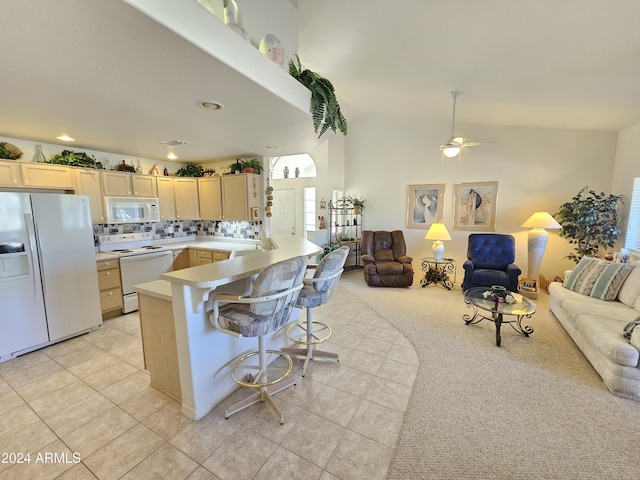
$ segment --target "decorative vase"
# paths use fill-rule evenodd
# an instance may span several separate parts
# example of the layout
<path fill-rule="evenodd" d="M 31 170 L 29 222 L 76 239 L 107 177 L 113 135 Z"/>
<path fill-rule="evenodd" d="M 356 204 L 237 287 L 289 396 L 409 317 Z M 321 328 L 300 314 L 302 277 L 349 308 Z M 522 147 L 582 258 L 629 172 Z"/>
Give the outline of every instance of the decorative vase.
<path fill-rule="evenodd" d="M 300 173 L 300 169 L 297 167 L 296 167 L 294 172 L 295 174 L 295 178 L 299 178 Z"/>
<path fill-rule="evenodd" d="M 35 150 L 32 161 L 42 163 L 46 162 L 46 158 L 45 157 L 42 150 L 42 146 L 40 144 L 36 144 L 38 145 L 35 145 Z"/>
<path fill-rule="evenodd" d="M 288 166 L 285 166 L 283 170 L 284 179 L 285 178 L 289 178 L 289 170 Z"/>
<path fill-rule="evenodd" d="M 139 159 L 137 159 L 137 161 L 135 169 L 137 173 L 141 174 L 142 172 L 141 164 Z"/>

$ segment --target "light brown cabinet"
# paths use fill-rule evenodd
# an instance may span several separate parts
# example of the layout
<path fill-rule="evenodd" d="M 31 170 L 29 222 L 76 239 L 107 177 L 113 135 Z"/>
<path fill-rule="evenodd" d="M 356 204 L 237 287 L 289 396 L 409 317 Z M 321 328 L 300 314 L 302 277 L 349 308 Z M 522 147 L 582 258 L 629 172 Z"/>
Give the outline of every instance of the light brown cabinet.
<path fill-rule="evenodd" d="M 228 175 L 221 177 L 222 211 L 222 218 L 225 220 L 258 220 L 261 215 L 261 197 L 260 192 L 261 188 L 260 175 L 256 174 L 239 174 L 237 175 Z M 254 210 L 258 215 L 253 215 Z"/>
<path fill-rule="evenodd" d="M 134 174 L 125 172 L 111 171 L 102 171 L 102 184 L 104 195 L 108 196 L 125 197 L 130 196 L 150 198 L 156 198 L 157 194 L 156 177 L 152 175 Z"/>
<path fill-rule="evenodd" d="M 200 218 L 199 213 L 198 187 L 197 178 L 189 177 L 174 177 L 173 180 L 175 204 L 175 210 L 176 218 L 180 220 L 195 220 Z"/>
<path fill-rule="evenodd" d="M 97 269 L 100 294 L 101 308 L 103 318 L 106 318 L 119 315 L 123 306 L 123 302 L 119 262 L 119 259 L 102 260 L 97 262 Z"/>
<path fill-rule="evenodd" d="M 190 262 L 188 249 L 184 248 L 185 249 L 173 249 L 173 259 L 172 270 L 178 270 L 188 268 L 190 267 Z"/>
<path fill-rule="evenodd" d="M 159 205 L 160 219 L 163 221 L 175 220 L 175 203 L 173 179 L 170 177 L 161 176 L 156 177 Z"/>
<path fill-rule="evenodd" d="M 215 250 L 192 248 L 190 247 L 188 248 L 189 264 L 190 267 L 208 264 L 219 261 L 228 259 L 231 253 L 224 251 L 219 251 Z"/>
<path fill-rule="evenodd" d="M 101 174 L 100 170 L 75 168 L 74 170 L 76 190 L 76 194 L 88 195 L 90 203 L 92 223 L 104 223 L 105 219 L 104 210 L 104 205 L 102 189 Z"/>
<path fill-rule="evenodd" d="M 17 187 L 21 186 L 20 181 L 18 164 L 14 161 L 0 161 L 0 186 L 13 187 Z"/>
<path fill-rule="evenodd" d="M 60 165 L 29 162 L 0 161 L 0 186 L 20 188 L 43 188 L 65 190 L 74 190 L 74 185 L 72 171 L 70 167 Z"/>
<path fill-rule="evenodd" d="M 73 179 L 70 167 L 52 164 L 20 162 L 22 182 L 25 187 L 42 188 L 49 188 L 71 190 L 74 188 Z"/>
<path fill-rule="evenodd" d="M 223 218 L 222 195 L 222 190 L 221 183 L 222 177 L 204 177 L 198 179 L 198 189 L 200 212 L 200 218 L 204 220 L 219 220 Z"/>

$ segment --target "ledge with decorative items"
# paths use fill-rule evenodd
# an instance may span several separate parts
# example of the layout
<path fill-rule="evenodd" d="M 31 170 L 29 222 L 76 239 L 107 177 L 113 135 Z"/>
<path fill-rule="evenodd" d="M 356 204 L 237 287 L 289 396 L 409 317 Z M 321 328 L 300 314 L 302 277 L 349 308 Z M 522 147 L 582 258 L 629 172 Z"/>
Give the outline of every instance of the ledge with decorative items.
<path fill-rule="evenodd" d="M 601 377 L 612 394 L 640 402 L 640 325 L 640 259 L 630 257 L 626 263 L 609 261 L 584 256 L 572 271 L 567 271 L 563 282 L 555 281 L 549 284 L 549 303 L 550 309 Z M 615 259 L 625 259 L 623 255 Z"/>

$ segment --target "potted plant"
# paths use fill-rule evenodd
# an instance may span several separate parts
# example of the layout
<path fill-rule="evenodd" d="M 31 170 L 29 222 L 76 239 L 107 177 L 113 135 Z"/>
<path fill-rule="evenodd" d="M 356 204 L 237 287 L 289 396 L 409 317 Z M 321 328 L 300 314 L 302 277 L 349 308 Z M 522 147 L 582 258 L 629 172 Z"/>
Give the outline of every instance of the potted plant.
<path fill-rule="evenodd" d="M 263 167 L 260 161 L 254 158 L 254 159 L 241 160 L 241 165 L 244 173 L 258 173 L 258 174 L 262 171 Z"/>
<path fill-rule="evenodd" d="M 348 202 L 352 204 L 354 209 L 354 213 L 356 214 L 360 214 L 364 209 L 364 205 L 366 201 L 366 199 L 359 197 L 355 195 L 348 195 L 346 198 Z"/>
<path fill-rule="evenodd" d="M 571 253 L 566 257 L 578 263 L 583 256 L 597 256 L 600 247 L 613 247 L 620 234 L 618 223 L 620 219 L 618 212 L 619 204 L 622 203 L 622 196 L 610 194 L 606 196 L 603 191 L 599 194 L 592 190 L 585 193 L 588 187 L 583 187 L 570 202 L 562 204 L 559 211 L 554 215 L 557 221 L 562 225 L 562 230 L 558 233 L 561 237 L 569 239 L 569 243 L 575 245 L 575 253 Z"/>
<path fill-rule="evenodd" d="M 336 97 L 334 88 L 330 81 L 316 73 L 307 69 L 302 69 L 299 57 L 296 55 L 297 64 L 291 59 L 289 63 L 289 70 L 290 74 L 311 91 L 311 104 L 310 108 L 315 132 L 318 133 L 318 138 L 322 136 L 329 128 L 335 132 L 338 130 L 345 135 L 347 134 L 347 122 L 341 111 L 339 104 Z"/>
<path fill-rule="evenodd" d="M 244 168 L 242 162 L 241 164 L 241 159 L 236 159 L 235 163 L 233 163 L 229 166 L 230 172 L 231 174 L 242 173 Z"/>
<path fill-rule="evenodd" d="M 188 162 L 175 173 L 176 176 L 189 177 L 201 177 L 204 175 L 204 171 L 203 167 L 190 162 Z"/>

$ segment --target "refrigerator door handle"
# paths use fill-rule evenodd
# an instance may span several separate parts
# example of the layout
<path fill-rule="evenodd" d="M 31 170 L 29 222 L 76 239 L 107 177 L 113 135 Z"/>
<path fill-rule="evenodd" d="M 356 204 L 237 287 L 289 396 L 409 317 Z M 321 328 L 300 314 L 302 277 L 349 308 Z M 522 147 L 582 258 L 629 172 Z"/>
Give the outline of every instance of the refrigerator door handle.
<path fill-rule="evenodd" d="M 33 275 L 33 283 L 34 301 L 36 301 L 38 296 L 37 294 L 39 290 L 37 283 L 39 278 L 38 277 L 42 278 L 42 275 L 35 275 L 39 271 L 36 267 L 35 263 L 35 259 L 39 258 L 39 253 L 36 249 L 37 245 L 35 233 L 33 216 L 28 213 L 24 213 L 24 219 L 29 241 L 29 250 L 31 254 L 31 268 Z M 44 283 L 42 287 L 44 290 Z"/>

